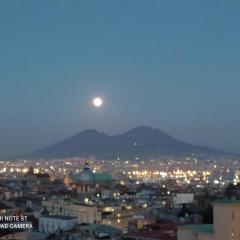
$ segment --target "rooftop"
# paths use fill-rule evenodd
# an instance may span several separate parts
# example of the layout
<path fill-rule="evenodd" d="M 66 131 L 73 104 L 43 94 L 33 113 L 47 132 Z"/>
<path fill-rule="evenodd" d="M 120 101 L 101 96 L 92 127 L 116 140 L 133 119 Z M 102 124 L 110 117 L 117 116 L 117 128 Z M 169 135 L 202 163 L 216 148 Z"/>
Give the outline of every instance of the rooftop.
<path fill-rule="evenodd" d="M 104 173 L 96 173 L 95 176 L 95 180 L 98 181 L 113 181 L 114 180 L 112 176 L 110 174 Z"/>
<path fill-rule="evenodd" d="M 176 225 L 172 223 L 160 223 L 162 224 L 158 224 L 152 225 L 158 228 L 157 229 L 153 229 L 150 231 L 143 231 L 131 233 L 126 234 L 124 239 L 133 238 L 150 239 L 169 240 L 175 240 L 177 239 L 176 232 L 177 232 Z"/>
<path fill-rule="evenodd" d="M 216 203 L 217 204 L 229 204 L 227 205 L 236 204 L 240 204 L 240 200 L 235 200 L 223 199 L 219 199 L 221 200 L 216 200 L 215 199 L 214 204 Z"/>
<path fill-rule="evenodd" d="M 66 220 L 70 220 L 77 219 L 77 217 L 64 216 L 60 215 L 42 215 L 44 216 L 40 216 L 40 218 L 49 218 L 53 219 Z"/>
<path fill-rule="evenodd" d="M 111 181 L 115 180 L 113 178 L 110 174 L 106 173 L 95 173 L 94 176 L 94 180 L 98 182 Z M 74 182 L 78 182 L 81 181 L 80 176 L 80 174 L 75 173 L 73 174 L 68 175 L 73 179 Z"/>
<path fill-rule="evenodd" d="M 214 234 L 213 225 L 211 224 L 204 224 L 198 225 L 192 224 L 194 225 L 185 225 L 180 227 L 182 227 L 190 230 L 194 232 L 201 233 Z"/>

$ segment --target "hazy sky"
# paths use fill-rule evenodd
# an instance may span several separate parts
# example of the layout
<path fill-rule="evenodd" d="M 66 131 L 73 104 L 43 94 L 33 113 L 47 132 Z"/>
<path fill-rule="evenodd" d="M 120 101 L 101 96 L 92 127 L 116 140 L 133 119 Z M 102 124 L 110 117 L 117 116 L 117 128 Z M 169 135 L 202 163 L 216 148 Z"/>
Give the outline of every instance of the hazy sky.
<path fill-rule="evenodd" d="M 10 155 L 31 151 L 67 137 L 87 128 L 93 128 L 111 134 L 119 133 L 135 126 L 144 125 L 156 127 L 178 138 L 189 142 L 211 146 L 240 153 L 240 5 L 240 1 L 203 0 L 199 1 L 121 0 L 74 0 L 46 0 L 36 1 L 0 0 L 0 156 Z M 91 98 L 97 95 L 103 97 L 105 103 L 102 109 L 96 111 L 91 105 Z"/>

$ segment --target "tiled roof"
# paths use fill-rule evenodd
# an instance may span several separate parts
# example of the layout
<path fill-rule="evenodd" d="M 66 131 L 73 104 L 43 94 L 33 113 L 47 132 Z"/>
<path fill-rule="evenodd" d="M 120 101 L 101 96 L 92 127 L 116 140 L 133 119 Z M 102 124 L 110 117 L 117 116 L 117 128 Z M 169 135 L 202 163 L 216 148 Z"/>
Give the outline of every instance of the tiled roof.
<path fill-rule="evenodd" d="M 99 182 L 108 181 L 112 181 L 114 180 L 112 176 L 110 174 L 104 173 L 95 173 L 95 181 Z M 79 176 L 81 175 L 79 174 L 70 174 L 70 176 L 74 182 L 79 182 L 80 180 Z"/>
<path fill-rule="evenodd" d="M 204 224 L 198 225 L 193 224 L 191 225 L 185 225 L 180 227 L 185 228 L 197 233 L 201 233 L 214 234 L 213 225 L 211 224 Z"/>
<path fill-rule="evenodd" d="M 95 180 L 98 181 L 113 181 L 114 180 L 112 176 L 110 174 L 104 173 L 96 173 L 95 176 Z"/>
<path fill-rule="evenodd" d="M 221 204 L 230 204 L 228 205 L 235 204 L 240 204 L 240 200 L 235 200 L 223 199 L 219 199 L 221 200 L 216 200 L 212 203 Z"/>

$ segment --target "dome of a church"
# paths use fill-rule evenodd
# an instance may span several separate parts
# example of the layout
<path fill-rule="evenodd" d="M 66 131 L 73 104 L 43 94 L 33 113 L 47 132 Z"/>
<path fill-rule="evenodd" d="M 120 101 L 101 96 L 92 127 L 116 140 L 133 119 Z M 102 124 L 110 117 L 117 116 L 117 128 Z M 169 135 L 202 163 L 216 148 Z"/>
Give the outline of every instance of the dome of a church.
<path fill-rule="evenodd" d="M 81 182 L 94 182 L 95 180 L 95 175 L 89 168 L 87 162 L 86 165 L 82 172 L 79 174 L 79 178 L 78 181 Z"/>

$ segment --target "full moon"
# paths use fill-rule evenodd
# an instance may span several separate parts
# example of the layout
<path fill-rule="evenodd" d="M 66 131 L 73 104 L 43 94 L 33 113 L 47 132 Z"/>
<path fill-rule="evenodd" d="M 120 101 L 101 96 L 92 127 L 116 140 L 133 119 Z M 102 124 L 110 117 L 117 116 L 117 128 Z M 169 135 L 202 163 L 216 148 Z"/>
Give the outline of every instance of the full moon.
<path fill-rule="evenodd" d="M 93 105 L 98 108 L 102 106 L 103 102 L 103 100 L 99 97 L 97 97 L 93 99 Z"/>

